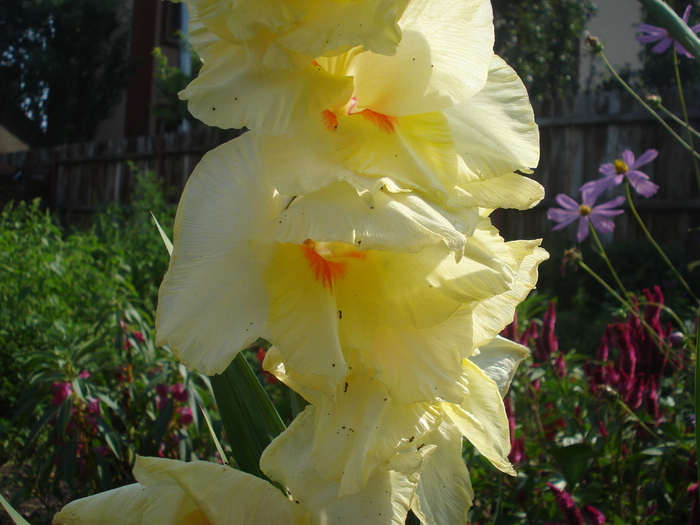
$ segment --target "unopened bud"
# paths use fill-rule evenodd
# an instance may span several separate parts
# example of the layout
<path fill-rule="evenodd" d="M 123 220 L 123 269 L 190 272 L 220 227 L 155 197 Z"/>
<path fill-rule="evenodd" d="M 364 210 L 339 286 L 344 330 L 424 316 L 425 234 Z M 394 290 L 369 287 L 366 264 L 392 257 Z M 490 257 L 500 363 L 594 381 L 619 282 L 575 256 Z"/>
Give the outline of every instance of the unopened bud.
<path fill-rule="evenodd" d="M 655 94 L 647 94 L 645 98 L 647 104 L 653 108 L 657 109 L 661 107 L 662 103 L 662 101 L 661 97 Z"/>
<path fill-rule="evenodd" d="M 683 333 L 676 331 L 678 332 L 673 332 L 667 336 L 667 340 L 672 346 L 677 348 L 683 346 L 685 339 Z"/>
<path fill-rule="evenodd" d="M 597 54 L 601 53 L 603 49 L 603 46 L 598 37 L 593 36 L 588 33 L 586 33 L 585 41 L 589 48 L 592 54 Z"/>

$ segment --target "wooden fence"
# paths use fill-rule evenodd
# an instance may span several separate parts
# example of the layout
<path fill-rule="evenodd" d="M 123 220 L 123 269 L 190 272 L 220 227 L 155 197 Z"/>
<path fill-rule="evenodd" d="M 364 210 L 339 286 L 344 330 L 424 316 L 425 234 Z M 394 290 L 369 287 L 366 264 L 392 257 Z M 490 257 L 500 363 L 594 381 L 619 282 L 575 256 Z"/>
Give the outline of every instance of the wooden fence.
<path fill-rule="evenodd" d="M 688 255 L 700 257 L 700 196 L 695 177 L 692 158 L 636 101 L 626 94 L 608 93 L 590 96 L 539 101 L 533 103 L 541 135 L 541 161 L 533 177 L 544 185 L 547 197 L 539 206 L 526 212 L 496 211 L 494 220 L 506 239 L 545 237 L 551 239 L 551 224 L 545 217 L 546 209 L 554 205 L 554 196 L 563 192 L 578 200 L 578 188 L 585 182 L 599 177 L 598 166 L 616 159 L 624 149 L 631 149 L 637 156 L 651 148 L 659 149 L 659 157 L 643 169 L 661 188 L 653 198 L 636 200 L 639 210 L 655 237 L 665 244 L 679 247 Z M 75 217 L 95 211 L 100 204 L 111 200 L 127 204 L 132 187 L 134 170 L 154 170 L 167 186 L 172 188 L 175 202 L 192 170 L 205 152 L 236 136 L 239 132 L 200 127 L 189 133 L 66 145 L 54 148 L 0 155 L 0 166 L 11 173 L 3 177 L 1 201 L 28 195 L 40 195 L 62 216 Z M 616 218 L 615 240 L 636 239 L 641 235 L 629 215 Z M 700 121 L 700 92 L 687 92 L 686 100 L 692 122 L 697 126 Z M 679 114 L 675 95 L 664 96 L 665 105 Z M 573 228 L 562 234 L 573 241 Z M 674 123 L 672 127 L 682 135 L 683 129 Z M 612 195 L 603 195 L 601 201 Z"/>

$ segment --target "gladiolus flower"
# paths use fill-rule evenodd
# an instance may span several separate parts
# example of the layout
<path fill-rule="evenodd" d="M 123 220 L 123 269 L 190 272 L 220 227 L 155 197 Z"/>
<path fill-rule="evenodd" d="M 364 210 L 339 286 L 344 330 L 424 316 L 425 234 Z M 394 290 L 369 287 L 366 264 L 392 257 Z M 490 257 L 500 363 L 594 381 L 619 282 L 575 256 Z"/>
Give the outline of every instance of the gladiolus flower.
<path fill-rule="evenodd" d="M 288 131 L 299 121 L 330 108 L 341 108 L 350 103 L 354 93 L 360 95 L 363 106 L 372 107 L 378 93 L 378 81 L 393 94 L 381 102 L 382 115 L 398 116 L 439 110 L 466 99 L 476 93 L 485 83 L 494 40 L 491 5 L 487 0 L 412 0 L 401 17 L 401 44 L 393 56 L 380 55 L 344 44 L 335 52 L 327 53 L 322 49 L 313 49 L 311 54 L 286 51 L 281 41 L 289 42 L 286 38 L 266 32 L 244 43 L 228 35 L 224 25 L 235 22 L 232 17 L 216 15 L 211 21 L 201 7 L 202 2 L 189 2 L 193 22 L 189 41 L 204 63 L 199 75 L 179 96 L 187 100 L 190 112 L 208 125 L 226 128 L 248 128 L 261 133 Z M 338 15 L 338 22 L 318 26 L 335 32 L 336 23 L 346 26 L 358 21 L 358 5 L 378 3 L 382 0 L 363 0 L 344 7 L 335 2 L 313 2 L 316 6 L 325 4 Z M 348 72 L 342 65 L 353 57 L 354 68 Z M 383 13 L 372 6 L 373 22 L 378 21 L 377 13 Z M 391 17 L 400 14 L 400 10 L 386 11 Z M 225 3 L 209 2 L 225 8 Z M 270 9 L 280 9 L 276 2 Z M 348 8 L 353 14 L 343 16 Z"/>
<path fill-rule="evenodd" d="M 420 450 L 427 445 L 438 445 L 421 475 L 420 487 L 429 495 L 419 503 L 422 508 L 443 509 L 442 514 L 465 511 L 471 504 L 469 476 L 461 458 L 462 438 L 466 438 L 499 469 L 510 474 L 515 474 L 508 459 L 510 440 L 508 421 L 502 398 L 506 392 L 518 365 L 530 352 L 523 346 L 500 337 L 462 361 L 462 375 L 459 380 L 470 392 L 458 403 L 398 403 L 373 370 L 361 362 L 349 362 L 349 372 L 332 399 L 314 389 L 312 381 L 286 367 L 279 351 L 271 346 L 263 365 L 280 380 L 301 394 L 312 404 L 303 417 L 313 420 L 316 430 L 316 442 L 311 460 L 325 479 L 339 482 L 339 497 L 362 490 L 373 472 L 397 453 Z M 449 479 L 453 486 L 447 487 L 436 479 Z M 435 521 L 448 523 L 459 522 L 453 515 L 453 519 Z"/>
<path fill-rule="evenodd" d="M 316 377 L 317 387 L 331 394 L 347 373 L 344 352 L 358 353 L 373 364 L 401 402 L 440 398 L 458 402 L 465 393 L 456 381 L 462 374 L 458 349 L 469 342 L 470 321 L 440 333 L 433 327 L 446 321 L 463 305 L 467 315 L 480 316 L 479 304 L 493 299 L 510 318 L 517 299 L 534 285 L 537 264 L 547 255 L 534 241 L 505 243 L 488 221 L 471 210 L 447 215 L 411 194 L 390 192 L 390 184 L 371 197 L 372 206 L 346 182 L 292 200 L 278 194 L 259 174 L 253 135 L 247 134 L 209 153 L 194 172 L 182 197 L 176 220 L 174 250 L 170 266 L 162 285 L 156 323 L 159 345 L 166 344 L 187 366 L 209 374 L 222 372 L 240 350 L 262 335 L 280 349 L 288 366 L 297 373 Z M 508 321 L 500 322 L 500 313 L 483 321 L 492 339 Z"/>
<path fill-rule="evenodd" d="M 410 70 L 386 71 L 365 59 L 366 54 L 358 54 L 336 64 L 335 59 L 318 60 L 324 67 L 334 71 L 341 68 L 356 79 L 367 77 L 368 89 L 356 86 L 350 103 L 328 109 L 299 121 L 297 128 L 289 133 L 260 136 L 261 154 L 269 181 L 281 192 L 293 195 L 310 193 L 338 181 L 346 180 L 355 186 L 370 190 L 382 177 L 389 177 L 399 186 L 419 193 L 434 201 L 456 208 L 475 207 L 528 209 L 541 200 L 543 191 L 539 183 L 513 172 L 529 172 L 539 160 L 539 135 L 525 87 L 512 69 L 497 57 L 491 57 L 487 80 L 482 89 L 464 101 L 450 107 L 419 108 L 398 106 L 397 90 L 405 91 L 405 87 L 394 87 L 393 83 L 412 84 Z M 304 163 L 291 162 L 299 156 L 305 159 Z M 381 75 L 396 77 L 387 83 Z"/>

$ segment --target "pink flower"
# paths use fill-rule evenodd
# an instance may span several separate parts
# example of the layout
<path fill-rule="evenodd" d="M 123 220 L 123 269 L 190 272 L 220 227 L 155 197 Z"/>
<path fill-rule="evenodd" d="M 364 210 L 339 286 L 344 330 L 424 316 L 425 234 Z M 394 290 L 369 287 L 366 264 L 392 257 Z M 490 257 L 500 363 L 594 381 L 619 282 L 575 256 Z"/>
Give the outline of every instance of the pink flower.
<path fill-rule="evenodd" d="M 184 384 L 180 383 L 173 385 L 171 390 L 172 396 L 176 401 L 185 403 L 188 399 L 188 393 L 186 388 Z"/>
<path fill-rule="evenodd" d="M 604 233 L 613 232 L 614 222 L 609 218 L 620 214 L 624 211 L 611 209 L 620 205 L 625 201 L 625 197 L 620 196 L 608 202 L 593 207 L 596 197 L 584 192 L 582 205 L 578 203 L 565 194 L 556 195 L 556 200 L 563 208 L 550 208 L 547 212 L 547 218 L 558 223 L 552 230 L 556 231 L 562 229 L 579 219 L 577 238 L 579 242 L 583 241 L 588 234 L 590 222 L 597 231 Z"/>
<path fill-rule="evenodd" d="M 639 35 L 635 38 L 640 42 L 645 43 L 658 42 L 651 50 L 656 53 L 662 53 L 669 49 L 672 43 L 675 45 L 676 50 L 679 54 L 693 59 L 693 55 L 683 48 L 680 43 L 672 38 L 666 29 L 648 24 L 639 24 L 638 31 L 646 34 Z M 686 8 L 682 18 L 686 25 L 688 24 L 692 5 L 688 5 Z M 700 32 L 700 23 L 689 28 L 695 33 Z"/>
<path fill-rule="evenodd" d="M 565 516 L 567 525 L 585 525 L 585 522 L 580 510 L 576 504 L 573 498 L 569 493 L 559 489 L 554 485 L 548 482 L 547 485 L 553 493 L 555 497 L 555 501 L 560 510 Z"/>
<path fill-rule="evenodd" d="M 605 515 L 600 511 L 596 508 L 589 505 L 584 505 L 581 510 L 589 523 L 593 525 L 604 525 L 605 521 Z"/>
<path fill-rule="evenodd" d="M 179 422 L 182 426 L 187 426 L 193 422 L 193 416 L 190 407 L 179 407 L 177 410 Z"/>
<path fill-rule="evenodd" d="M 51 403 L 52 405 L 57 406 L 63 403 L 73 392 L 71 384 L 68 382 L 54 382 L 52 385 L 52 389 L 53 391 Z"/>
<path fill-rule="evenodd" d="M 78 374 L 78 378 L 83 380 L 88 378 L 91 376 L 90 372 L 86 371 L 83 371 Z"/>
<path fill-rule="evenodd" d="M 636 169 L 654 160 L 658 155 L 658 151 L 654 149 L 649 149 L 636 160 L 634 155 L 629 149 L 622 152 L 621 159 L 617 159 L 612 163 L 603 164 L 599 167 L 599 171 L 605 175 L 603 178 L 585 183 L 580 189 L 584 196 L 588 194 L 592 200 L 595 200 L 600 194 L 609 189 L 622 183 L 626 177 L 636 192 L 645 197 L 649 197 L 657 192 L 659 186 L 649 180 L 648 175 Z"/>
<path fill-rule="evenodd" d="M 552 355 L 558 351 L 558 340 L 555 334 L 556 316 L 556 307 L 554 301 L 550 301 L 549 307 L 542 320 L 542 327 L 538 337 L 535 338 L 536 348 L 534 355 L 535 359 L 540 362 L 545 362 L 549 361 Z"/>

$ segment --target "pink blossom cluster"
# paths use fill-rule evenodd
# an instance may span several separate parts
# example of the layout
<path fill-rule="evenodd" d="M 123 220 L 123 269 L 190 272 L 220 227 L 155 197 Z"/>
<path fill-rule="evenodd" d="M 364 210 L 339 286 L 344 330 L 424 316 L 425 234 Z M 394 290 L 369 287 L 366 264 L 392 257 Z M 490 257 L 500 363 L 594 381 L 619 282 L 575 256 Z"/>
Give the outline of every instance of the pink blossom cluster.
<path fill-rule="evenodd" d="M 585 368 L 593 392 L 599 392 L 604 385 L 615 390 L 628 407 L 635 410 L 644 403 L 648 414 L 658 422 L 661 418 L 658 401 L 659 397 L 658 389 L 667 361 L 666 354 L 638 317 L 630 314 L 626 322 L 608 325 L 603 335 L 597 354 L 598 364 L 589 363 Z M 655 286 L 653 290 L 643 289 L 647 304 L 644 310 L 644 320 L 660 340 L 668 339 L 672 332 L 670 322 L 665 329 L 661 324 L 660 315 L 665 299 L 659 286 Z M 611 352 L 613 348 L 617 350 L 615 358 L 611 360 Z"/>

